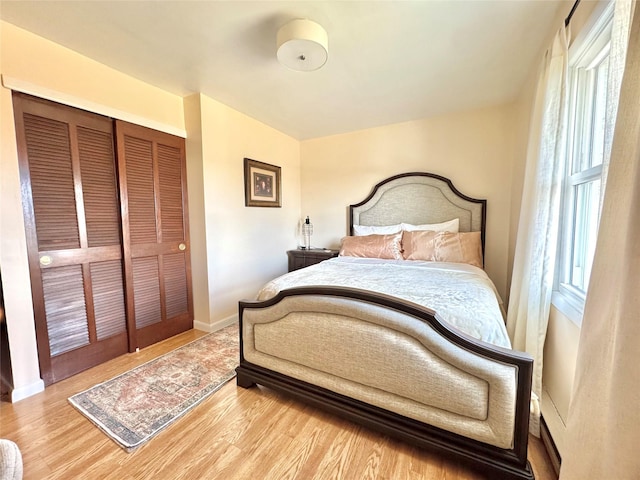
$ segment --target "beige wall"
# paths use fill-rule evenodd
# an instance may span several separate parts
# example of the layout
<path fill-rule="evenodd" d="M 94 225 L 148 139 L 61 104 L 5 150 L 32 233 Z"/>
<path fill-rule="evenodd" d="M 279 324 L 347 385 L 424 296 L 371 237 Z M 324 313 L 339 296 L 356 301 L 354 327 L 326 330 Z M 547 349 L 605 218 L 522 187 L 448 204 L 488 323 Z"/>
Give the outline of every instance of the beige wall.
<path fill-rule="evenodd" d="M 537 69 L 534 69 L 518 100 L 515 104 L 516 119 L 514 124 L 516 128 L 515 135 L 516 152 L 514 156 L 512 167 L 511 189 L 512 207 L 510 221 L 509 251 L 508 255 L 509 259 L 509 276 L 507 284 L 507 291 L 511 286 L 511 274 L 513 270 L 513 263 L 519 223 L 525 171 L 532 103 L 534 99 L 537 80 Z"/>
<path fill-rule="evenodd" d="M 206 269 L 201 265 L 195 268 L 201 269 L 200 276 L 207 274 L 207 287 L 208 319 L 198 318 L 200 327 L 206 329 L 216 328 L 219 323 L 228 323 L 236 319 L 238 300 L 253 298 L 263 283 L 287 271 L 286 250 L 296 246 L 295 231 L 300 214 L 300 150 L 298 141 L 226 106 L 204 95 L 196 94 L 184 99 L 187 119 L 194 117 L 193 124 L 199 123 L 202 134 L 202 162 L 201 169 L 202 205 L 193 208 L 201 208 L 204 213 L 197 215 L 204 223 L 198 226 L 192 221 L 192 228 L 203 228 L 205 239 L 199 250 L 208 252 L 206 259 Z M 244 162 L 245 157 L 282 167 L 282 208 L 244 207 Z M 187 120 L 189 138 L 192 132 L 192 120 Z"/>
<path fill-rule="evenodd" d="M 564 439 L 574 379 L 580 333 L 580 327 L 552 306 L 551 308 L 548 329 L 544 349 L 543 381 L 542 412 L 561 456 L 564 451 Z"/>
<path fill-rule="evenodd" d="M 312 243 L 317 246 L 336 246 L 347 230 L 347 206 L 363 199 L 377 181 L 401 172 L 430 171 L 451 178 L 459 190 L 473 197 L 488 198 L 488 218 L 486 268 L 506 302 L 519 214 L 530 109 L 538 71 L 534 69 L 520 98 L 513 104 L 443 116 L 299 142 L 206 96 L 195 94 L 183 100 L 6 23 L 1 22 L 0 68 L 4 80 L 45 97 L 177 134 L 187 131 L 187 161 L 196 326 L 209 331 L 236 318 L 238 299 L 252 297 L 263 282 L 286 271 L 286 250 L 297 245 L 296 226 L 300 218 L 309 215 L 315 227 Z M 0 91 L 0 200 L 2 208 L 0 227 L 0 257 L 17 397 L 29 395 L 40 387 L 24 234 L 10 90 L 3 87 Z M 553 308 L 545 351 L 543 412 L 554 435 L 561 439 L 569 404 L 579 329 Z M 243 158 L 248 157 L 282 166 L 283 208 L 244 208 Z M 573 22 L 575 33 L 593 7 L 592 1 L 580 7 Z"/>
<path fill-rule="evenodd" d="M 14 380 L 14 401 L 36 393 L 42 386 L 39 372 L 22 211 L 18 165 L 10 87 L 46 98 L 183 136 L 187 130 L 187 161 L 196 326 L 209 331 L 234 319 L 239 299 L 253 296 L 260 285 L 270 278 L 286 271 L 286 249 L 296 246 L 295 229 L 300 213 L 300 155 L 299 142 L 204 96 L 197 95 L 184 99 L 160 90 L 2 21 L 0 25 L 1 42 L 0 69 L 4 87 L 0 89 L 1 181 L 0 265 L 2 275 Z M 283 208 L 244 208 L 243 160 L 244 156 L 282 166 Z"/>
<path fill-rule="evenodd" d="M 564 437 L 572 390 L 580 332 L 580 328 L 571 320 L 552 305 L 544 350 L 542 414 L 548 426 L 555 443 L 562 456 L 564 446 Z M 529 121 L 532 111 L 538 74 L 539 63 L 532 69 L 526 85 L 517 101 L 519 134 L 517 148 L 519 153 L 515 156 L 516 162 L 513 166 L 512 193 L 514 204 L 511 221 L 510 259 L 513 259 L 519 216 L 520 201 L 522 190 L 528 137 Z M 571 39 L 576 38 L 597 6 L 597 1 L 583 0 L 571 20 Z M 566 10 L 561 10 L 548 35 L 548 40 L 539 55 L 541 62 L 545 50 L 550 46 L 553 36 L 562 24 L 573 3 L 567 5 Z"/>
<path fill-rule="evenodd" d="M 235 319 L 238 299 L 252 297 L 263 282 L 286 271 L 286 250 L 297 245 L 296 227 L 301 216 L 310 215 L 316 227 L 313 244 L 335 246 L 346 232 L 346 206 L 365 197 L 375 182 L 402 171 L 425 170 L 451 177 L 459 189 L 469 195 L 488 199 L 487 270 L 504 296 L 507 278 L 511 168 L 513 152 L 513 107 L 505 106 L 395 125 L 314 140 L 301 143 L 206 96 L 197 94 L 183 99 L 143 83 L 60 46 L 3 22 L 1 67 L 2 79 L 40 96 L 175 133 L 186 131 L 192 256 L 197 327 L 209 330 Z M 21 205 L 10 90 L 2 88 L 2 222 L 0 264 L 3 274 L 16 389 L 28 389 L 39 381 Z M 244 156 L 282 166 L 283 208 L 249 208 L 244 206 L 243 161 Z"/>
<path fill-rule="evenodd" d="M 189 226 L 192 266 L 192 287 L 194 303 L 194 325 L 201 329 L 208 330 L 211 319 L 210 315 L 209 288 L 210 281 L 208 271 L 209 254 L 206 243 L 205 185 L 204 180 L 203 140 L 207 133 L 202 131 L 202 121 L 199 95 L 193 95 L 184 99 L 184 108 L 185 126 L 188 133 L 186 140 L 187 181 L 188 189 Z"/>
<path fill-rule="evenodd" d="M 2 285 L 8 334 L 11 345 L 11 360 L 16 398 L 40 391 L 43 387 L 40 377 L 38 364 L 30 285 L 30 278 L 27 263 L 26 241 L 22 211 L 20 185 L 13 118 L 11 93 L 7 89 L 1 88 L 0 93 L 0 202 L 1 209 L 0 220 L 0 268 L 2 272 Z"/>
<path fill-rule="evenodd" d="M 364 130 L 345 134 L 303 141 L 301 145 L 302 170 L 301 175 L 302 201 L 302 215 L 309 215 L 314 226 L 313 245 L 323 247 L 336 247 L 347 232 L 347 206 L 363 200 L 375 184 L 390 176 L 404 172 L 421 171 L 436 173 L 451 179 L 459 190 L 469 196 L 487 199 L 487 226 L 486 269 L 502 296 L 506 299 L 509 235 L 511 208 L 511 170 L 514 159 L 514 109 L 511 104 Z"/>
<path fill-rule="evenodd" d="M 2 190 L 0 194 L 2 213 L 0 237 L 0 258 L 14 381 L 13 399 L 20 399 L 41 389 L 37 355 L 21 200 L 11 94 L 6 85 L 19 85 L 32 93 L 103 113 L 116 113 L 125 119 L 146 119 L 148 125 L 159 126 L 169 131 L 179 132 L 184 130 L 182 99 L 145 84 L 9 24 L 3 21 L 0 25 L 1 44 L 0 63 L 3 85 L 0 91 L 0 117 Z"/>
<path fill-rule="evenodd" d="M 5 22 L 0 22 L 2 75 L 3 86 L 19 84 L 21 90 L 81 108 L 178 134 L 184 131 L 182 98 L 142 82 L 65 48 Z"/>

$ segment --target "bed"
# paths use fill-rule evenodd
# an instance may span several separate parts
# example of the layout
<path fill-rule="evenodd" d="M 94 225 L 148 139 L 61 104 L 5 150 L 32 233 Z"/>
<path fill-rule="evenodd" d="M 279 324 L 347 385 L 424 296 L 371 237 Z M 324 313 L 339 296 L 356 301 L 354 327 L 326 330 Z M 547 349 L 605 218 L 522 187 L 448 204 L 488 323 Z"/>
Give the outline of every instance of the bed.
<path fill-rule="evenodd" d="M 449 179 L 431 173 L 408 173 L 392 177 L 377 184 L 365 200 L 349 207 L 349 235 L 342 241 L 341 256 L 282 276 L 265 285 L 255 300 L 240 302 L 240 363 L 237 369 L 237 385 L 248 388 L 256 384 L 275 389 L 381 432 L 469 465 L 493 479 L 534 479 L 527 457 L 527 445 L 533 359 L 529 355 L 511 350 L 505 328 L 501 301 L 481 264 L 485 241 L 486 201 L 468 197 L 459 192 Z M 446 248 L 446 239 L 454 239 L 463 260 L 456 260 Z"/>

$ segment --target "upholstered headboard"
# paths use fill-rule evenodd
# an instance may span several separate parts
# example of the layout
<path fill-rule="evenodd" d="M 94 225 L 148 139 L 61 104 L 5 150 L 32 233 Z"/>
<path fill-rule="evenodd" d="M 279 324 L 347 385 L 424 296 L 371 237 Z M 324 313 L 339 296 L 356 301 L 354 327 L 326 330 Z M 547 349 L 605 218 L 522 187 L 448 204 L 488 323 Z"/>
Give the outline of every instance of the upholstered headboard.
<path fill-rule="evenodd" d="M 486 200 L 468 197 L 457 190 L 449 179 L 435 174 L 414 172 L 393 176 L 377 184 L 366 199 L 349 207 L 349 234 L 353 236 L 353 225 L 381 226 L 408 223 L 416 225 L 438 223 L 458 218 L 460 222 L 459 232 L 480 231 L 484 251 L 486 212 Z"/>

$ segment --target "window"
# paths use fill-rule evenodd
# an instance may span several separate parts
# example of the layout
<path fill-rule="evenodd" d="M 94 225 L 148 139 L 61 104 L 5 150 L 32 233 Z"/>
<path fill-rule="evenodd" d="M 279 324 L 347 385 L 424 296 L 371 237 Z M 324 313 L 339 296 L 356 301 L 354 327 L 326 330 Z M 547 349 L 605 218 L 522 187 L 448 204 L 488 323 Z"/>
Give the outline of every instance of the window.
<path fill-rule="evenodd" d="M 563 189 L 563 209 L 561 213 L 560 239 L 556 286 L 553 303 L 569 317 L 580 324 L 592 265 L 599 222 L 601 193 L 604 187 L 602 180 L 606 122 L 611 121 L 606 115 L 609 56 L 613 9 L 608 7 L 582 40 L 571 47 L 569 54 L 569 101 L 566 167 Z"/>

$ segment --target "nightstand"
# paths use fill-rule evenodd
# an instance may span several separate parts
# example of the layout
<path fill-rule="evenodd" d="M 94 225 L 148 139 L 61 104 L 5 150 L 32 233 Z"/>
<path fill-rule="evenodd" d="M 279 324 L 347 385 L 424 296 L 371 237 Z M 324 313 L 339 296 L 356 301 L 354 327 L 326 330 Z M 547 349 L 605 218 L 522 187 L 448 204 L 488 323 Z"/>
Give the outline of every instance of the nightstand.
<path fill-rule="evenodd" d="M 287 251 L 288 259 L 288 270 L 289 272 L 312 265 L 331 258 L 338 256 L 339 252 L 338 250 L 323 249 L 298 249 Z"/>

